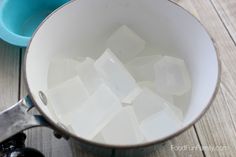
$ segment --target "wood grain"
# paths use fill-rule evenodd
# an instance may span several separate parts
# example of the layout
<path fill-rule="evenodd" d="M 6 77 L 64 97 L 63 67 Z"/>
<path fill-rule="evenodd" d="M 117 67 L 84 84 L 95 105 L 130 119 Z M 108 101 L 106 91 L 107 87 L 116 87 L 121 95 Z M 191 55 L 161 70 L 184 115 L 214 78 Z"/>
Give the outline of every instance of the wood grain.
<path fill-rule="evenodd" d="M 205 150 L 204 153 L 207 157 L 224 156 L 235 156 L 236 152 L 235 148 L 236 140 L 235 123 L 236 119 L 235 108 L 235 92 L 236 88 L 235 84 L 236 72 L 234 65 L 236 58 L 236 49 L 233 41 L 228 33 L 228 32 L 218 15 L 211 2 L 206 0 L 192 0 L 191 2 L 194 9 L 194 12 L 198 14 L 198 17 L 203 24 L 204 24 L 215 41 L 219 52 L 222 63 L 222 80 L 219 92 L 212 106 L 205 116 L 196 124 L 197 132 L 200 139 L 202 145 L 210 147 L 211 146 L 215 147 L 219 146 L 223 146 L 225 148 L 222 150 L 215 150 L 213 151 Z M 217 0 L 221 3 L 226 3 L 229 1 Z M 191 11 L 192 11 L 192 8 L 185 8 Z"/>
<path fill-rule="evenodd" d="M 217 11 L 218 14 L 225 26 L 229 32 L 231 37 L 236 41 L 236 1 L 234 0 L 211 0 L 211 1 L 213 5 Z"/>
<path fill-rule="evenodd" d="M 9 107 L 17 102 L 18 96 L 18 88 L 19 68 L 19 48 L 12 46 L 6 43 L 0 39 L 0 111 L 2 111 Z"/>

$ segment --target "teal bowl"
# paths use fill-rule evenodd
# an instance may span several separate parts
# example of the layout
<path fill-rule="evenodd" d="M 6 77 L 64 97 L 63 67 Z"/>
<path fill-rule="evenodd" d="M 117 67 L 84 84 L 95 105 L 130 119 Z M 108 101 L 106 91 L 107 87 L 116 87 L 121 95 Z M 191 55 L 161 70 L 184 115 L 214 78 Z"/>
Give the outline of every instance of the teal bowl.
<path fill-rule="evenodd" d="M 9 43 L 17 46 L 26 47 L 28 44 L 30 40 L 33 33 L 42 21 L 51 13 L 56 9 L 62 5 L 69 1 L 70 0 L 0 0 L 0 38 L 5 41 Z"/>

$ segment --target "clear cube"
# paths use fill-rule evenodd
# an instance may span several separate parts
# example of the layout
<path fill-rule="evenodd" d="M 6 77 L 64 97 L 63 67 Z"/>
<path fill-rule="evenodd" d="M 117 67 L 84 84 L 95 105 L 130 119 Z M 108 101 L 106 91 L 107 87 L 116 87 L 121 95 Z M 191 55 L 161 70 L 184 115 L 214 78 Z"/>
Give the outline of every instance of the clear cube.
<path fill-rule="evenodd" d="M 94 65 L 95 61 L 94 60 L 90 58 L 86 58 L 84 61 L 77 66 L 77 72 L 82 81 L 85 85 L 85 86 L 91 95 L 102 83 L 103 85 L 104 81 L 100 75 L 97 72 Z"/>
<path fill-rule="evenodd" d="M 64 119 L 64 115 L 66 114 L 70 114 L 74 109 L 78 108 L 88 99 L 89 95 L 89 94 L 83 83 L 78 76 L 73 78 L 68 80 L 53 88 L 49 89 L 46 93 L 49 103 L 48 105 L 55 111 L 55 115 L 57 115 L 60 119 Z"/>
<path fill-rule="evenodd" d="M 128 70 L 137 81 L 154 81 L 155 79 L 155 72 L 154 67 L 155 63 L 159 61 L 162 57 L 161 55 L 156 55 L 152 56 L 146 56 L 138 57 L 132 60 L 126 64 L 126 66 Z"/>
<path fill-rule="evenodd" d="M 143 88 L 142 91 L 136 98 L 132 103 L 132 108 L 133 106 L 136 115 L 139 122 L 141 122 L 150 116 L 162 110 L 167 106 L 168 102 L 152 91 L 147 88 Z"/>
<path fill-rule="evenodd" d="M 128 26 L 123 25 L 116 31 L 111 35 L 107 42 L 107 47 L 111 49 L 118 57 L 120 59 L 124 62 L 128 61 L 138 55 L 145 47 L 145 41 L 138 35 L 133 31 L 127 27 Z"/>
<path fill-rule="evenodd" d="M 104 78 L 105 82 L 109 85 L 112 90 L 120 99 L 122 101 L 127 95 L 138 87 L 135 80 L 116 56 L 112 53 L 110 49 L 107 49 L 102 56 L 101 56 L 97 59 L 95 63 L 95 67 L 99 74 Z"/>
<path fill-rule="evenodd" d="M 65 81 L 74 77 L 78 74 L 77 73 L 76 67 L 78 66 L 79 62 L 77 60 L 61 58 L 55 58 L 57 59 L 53 59 L 50 63 L 48 73 L 48 88 L 52 88 L 64 82 Z"/>
<path fill-rule="evenodd" d="M 153 45 L 149 43 L 146 43 L 146 45 L 144 49 L 138 56 L 147 56 L 162 55 L 163 54 L 163 50 L 161 49 L 160 48 L 160 47 L 156 45 L 154 48 Z"/>
<path fill-rule="evenodd" d="M 70 124 L 75 132 L 82 137 L 88 139 L 93 139 L 98 133 L 111 119 L 116 113 L 120 111 L 122 106 L 118 98 L 113 93 L 110 89 L 109 87 L 104 84 L 100 86 L 99 87 L 86 101 L 85 101 L 83 105 L 78 108 L 73 108 L 73 112 L 69 114 L 65 115 L 65 121 Z"/>
<path fill-rule="evenodd" d="M 130 92 L 129 92 L 127 96 L 122 99 L 122 103 L 125 105 L 131 105 L 138 95 L 139 96 L 141 94 L 142 90 L 138 85 L 137 87 Z"/>
<path fill-rule="evenodd" d="M 173 57 L 167 56 L 164 57 L 159 61 L 155 64 L 155 76 L 156 90 L 161 93 L 168 94 L 178 95 L 182 95 L 187 92 L 191 89 L 191 80 L 186 66 L 184 60 Z"/>
<path fill-rule="evenodd" d="M 140 81 L 142 82 L 137 82 L 138 85 L 142 88 L 147 88 L 153 92 L 156 92 L 155 83 L 152 81 Z"/>
<path fill-rule="evenodd" d="M 74 59 L 80 63 L 84 62 L 87 58 L 88 57 L 79 57 L 81 56 L 73 58 Z"/>
<path fill-rule="evenodd" d="M 154 114 L 143 121 L 142 122 L 140 125 L 141 132 L 142 132 L 144 136 L 147 141 L 152 141 L 163 138 L 173 133 L 182 127 L 182 123 L 181 119 L 178 114 L 178 112 L 176 115 L 176 111 L 172 109 L 172 108 L 168 106 L 163 110 Z"/>
<path fill-rule="evenodd" d="M 144 138 L 139 129 L 139 125 L 132 107 L 124 107 L 110 122 L 102 129 L 101 133 L 106 143 L 111 144 L 118 144 L 122 145 L 129 144 L 136 144 L 141 142 L 144 141 Z"/>
<path fill-rule="evenodd" d="M 174 104 L 174 97 L 172 95 L 168 94 L 159 93 L 156 91 L 156 87 L 154 82 L 150 81 L 141 81 L 143 82 L 138 82 L 138 85 L 142 88 L 147 88 L 153 92 L 156 93 L 165 100 L 169 103 L 172 104 Z"/>

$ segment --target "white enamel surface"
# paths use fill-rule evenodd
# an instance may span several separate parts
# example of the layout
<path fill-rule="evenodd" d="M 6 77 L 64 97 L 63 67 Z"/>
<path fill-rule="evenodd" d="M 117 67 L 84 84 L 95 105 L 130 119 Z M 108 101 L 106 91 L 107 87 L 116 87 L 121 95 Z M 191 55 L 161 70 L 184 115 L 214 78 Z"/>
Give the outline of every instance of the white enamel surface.
<path fill-rule="evenodd" d="M 174 104 L 169 103 L 168 106 L 176 116 L 178 120 L 182 121 L 181 122 L 181 125 L 184 117 L 184 114 L 182 110 L 180 109 L 182 108 L 180 108 Z"/>
<path fill-rule="evenodd" d="M 175 106 L 179 107 L 183 112 L 184 116 L 187 112 L 188 110 L 188 105 L 190 101 L 191 97 L 191 92 L 192 91 L 188 92 L 185 94 L 181 96 L 173 96 L 173 99 Z"/>
<path fill-rule="evenodd" d="M 111 49 L 118 57 L 122 62 L 124 62 L 128 61 L 138 55 L 145 47 L 145 41 L 140 37 L 134 31 L 127 27 L 128 26 L 123 25 L 110 36 L 107 41 L 107 47 Z"/>
<path fill-rule="evenodd" d="M 72 111 L 66 115 L 65 114 L 63 115 L 64 119 L 63 120 L 65 124 L 71 124 L 71 126 L 76 134 L 80 135 L 82 137 L 87 139 L 91 139 L 95 137 L 98 132 L 110 121 L 113 116 L 121 110 L 121 105 L 119 101 L 119 100 L 105 84 L 103 84 L 79 107 L 75 108 L 72 108 Z"/>
<path fill-rule="evenodd" d="M 54 56 L 60 55 L 64 56 L 73 57 L 77 56 L 84 57 L 89 57 L 96 59 L 106 50 L 106 42 L 110 35 L 123 25 L 126 25 L 140 36 L 154 49 L 159 49 L 164 54 L 179 57 L 185 59 L 192 81 L 192 87 L 189 106 L 184 117 L 184 124 L 181 128 L 185 127 L 192 123 L 207 106 L 215 90 L 218 79 L 218 65 L 217 56 L 212 42 L 209 36 L 200 23 L 185 11 L 174 4 L 166 0 L 117 0 L 113 1 L 107 0 L 101 0 L 97 1 L 89 0 L 74 1 L 64 7 L 58 11 L 52 16 L 47 19 L 34 36 L 28 50 L 26 61 L 26 75 L 30 91 L 35 100 L 43 112 L 51 118 L 51 113 L 45 105 L 41 101 L 38 94 L 39 90 L 45 92 L 47 89 L 47 74 L 50 62 Z M 158 51 L 150 51 L 147 55 L 157 55 Z M 180 130 L 180 128 L 172 131 L 174 133 Z M 140 56 L 145 56 L 146 52 L 140 54 Z M 157 137 L 157 140 L 163 137 Z"/>
<path fill-rule="evenodd" d="M 144 139 L 143 135 L 141 133 L 139 128 L 139 124 L 137 120 L 134 112 L 132 108 L 130 107 L 125 107 L 102 129 L 101 133 L 106 143 L 115 144 L 121 145 L 125 143 L 126 144 L 134 144 L 142 142 Z"/>
<path fill-rule="evenodd" d="M 188 70 L 185 64 L 184 60 L 178 58 L 166 56 L 164 56 L 164 57 L 157 62 L 156 62 L 154 66 L 155 78 L 156 90 L 161 93 L 167 94 L 176 95 L 180 96 L 188 92 L 191 88 L 191 78 L 190 78 Z"/>
<path fill-rule="evenodd" d="M 131 92 L 137 87 L 136 81 L 134 79 L 127 70 L 124 66 L 122 62 L 113 54 L 110 49 L 108 49 L 96 60 L 95 65 L 95 67 L 99 74 L 105 79 L 107 84 L 109 84 L 109 85 L 113 91 L 121 100 L 123 99 Z"/>

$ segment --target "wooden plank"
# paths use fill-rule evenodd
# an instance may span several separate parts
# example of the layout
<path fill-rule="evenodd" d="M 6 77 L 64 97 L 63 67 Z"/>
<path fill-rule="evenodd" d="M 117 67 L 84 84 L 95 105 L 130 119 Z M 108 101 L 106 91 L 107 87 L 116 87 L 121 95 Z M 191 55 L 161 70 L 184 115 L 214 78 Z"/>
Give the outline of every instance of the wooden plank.
<path fill-rule="evenodd" d="M 230 111 L 228 107 L 228 103 L 226 102 L 222 88 L 221 88 L 217 96 L 215 101 L 212 106 L 208 112 L 204 117 L 204 118 L 199 121 L 196 126 L 201 142 L 204 146 L 211 147 L 217 150 L 212 151 L 206 150 L 205 151 L 206 156 L 213 157 L 230 156 L 234 156 L 236 152 L 236 137 L 235 126 L 234 121 L 236 120 L 232 118 Z"/>
<path fill-rule="evenodd" d="M 26 131 L 25 132 L 27 136 L 26 144 L 29 148 L 30 147 L 34 148 L 42 152 L 45 156 L 46 157 L 70 157 L 74 156 L 75 157 L 79 156 L 88 157 L 93 157 L 91 154 L 86 152 L 82 150 L 74 149 L 72 145 L 66 140 L 62 138 L 63 139 L 58 139 L 54 137 L 53 130 L 52 130 L 48 128 L 34 128 Z M 22 69 L 21 78 L 21 83 L 20 87 L 21 87 L 20 91 L 21 98 L 22 98 L 27 95 L 27 91 L 25 86 L 25 82 L 23 74 L 23 73 Z M 21 58 L 22 62 L 23 62 L 25 50 L 23 48 Z M 37 111 L 33 109 L 32 113 L 38 113 Z M 24 67 L 20 68 L 23 69 L 23 68 Z"/>
<path fill-rule="evenodd" d="M 235 42 L 236 40 L 236 17 L 235 19 L 236 11 L 236 1 L 234 0 L 211 0 L 211 1 L 218 13 L 218 14 L 223 22 L 224 22 L 224 24 L 228 30 L 230 34 L 234 40 Z"/>
<path fill-rule="evenodd" d="M 19 48 L 16 47 L 9 44 L 8 44 L 0 39 L 0 112 L 4 111 L 5 110 L 14 104 L 18 101 L 18 86 L 19 80 L 18 82 L 19 74 L 19 59 L 20 53 Z M 1 152 L 0 155 L 1 157 Z"/>
<path fill-rule="evenodd" d="M 0 38 L 0 111 L 2 111 L 9 107 L 17 102 L 18 96 L 18 86 L 19 68 L 19 48 L 16 47 L 8 44 L 3 41 Z"/>
<path fill-rule="evenodd" d="M 194 12 L 197 13 L 200 20 L 204 24 L 215 41 L 219 52 L 222 63 L 222 78 L 221 87 L 215 101 L 210 109 L 207 113 L 196 125 L 198 135 L 203 146 L 213 147 L 217 150 L 212 151 L 206 150 L 204 152 L 207 156 L 211 157 L 220 156 L 235 156 L 236 152 L 235 146 L 236 140 L 236 136 L 235 123 L 236 119 L 235 100 L 235 94 L 236 86 L 235 82 L 236 76 L 236 72 L 234 64 L 236 57 L 235 53 L 236 49 L 234 42 L 231 38 L 223 24 L 219 18 L 210 1 L 206 0 L 192 0 L 191 3 L 194 8 Z M 185 8 L 191 11 L 192 11 L 192 8 Z M 221 146 L 222 150 L 218 147 L 218 151 L 217 146 Z M 184 1 L 189 1 L 187 0 L 181 0 Z"/>

